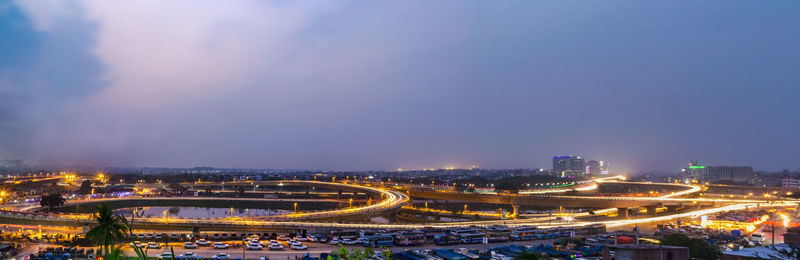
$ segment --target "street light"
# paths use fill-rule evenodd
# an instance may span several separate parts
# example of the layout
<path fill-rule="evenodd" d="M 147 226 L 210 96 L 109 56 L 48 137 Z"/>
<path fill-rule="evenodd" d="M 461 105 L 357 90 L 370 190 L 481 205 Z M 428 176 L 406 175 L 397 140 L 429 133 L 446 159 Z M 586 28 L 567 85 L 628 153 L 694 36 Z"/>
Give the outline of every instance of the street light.
<path fill-rule="evenodd" d="M 297 208 L 298 204 L 297 202 L 294 202 L 294 212 L 297 212 Z"/>

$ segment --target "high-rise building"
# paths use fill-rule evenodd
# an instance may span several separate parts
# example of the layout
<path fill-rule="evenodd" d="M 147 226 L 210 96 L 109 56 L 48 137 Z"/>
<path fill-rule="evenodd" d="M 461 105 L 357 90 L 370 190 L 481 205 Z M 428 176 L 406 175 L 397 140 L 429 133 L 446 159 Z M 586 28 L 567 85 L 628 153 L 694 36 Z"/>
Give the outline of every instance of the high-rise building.
<path fill-rule="evenodd" d="M 593 160 L 589 160 L 591 161 L 586 162 L 586 173 L 594 175 L 598 175 L 601 174 L 601 164 L 599 161 Z"/>
<path fill-rule="evenodd" d="M 700 164 L 696 161 L 691 161 L 688 168 L 683 170 L 691 179 L 699 181 L 719 181 L 742 182 L 748 182 L 753 176 L 753 171 L 752 167 L 746 166 L 705 166 Z"/>
<path fill-rule="evenodd" d="M 605 174 L 609 174 L 609 167 L 608 162 L 604 161 L 599 161 L 600 165 L 600 174 L 607 175 Z"/>
<path fill-rule="evenodd" d="M 580 156 L 576 156 L 570 155 L 568 156 L 557 156 L 553 157 L 553 174 L 560 176 L 572 176 L 586 173 L 586 166 L 585 159 Z"/>
<path fill-rule="evenodd" d="M 17 160 L 3 159 L 5 160 L 0 160 L 0 168 L 21 168 L 23 165 L 23 160 L 21 160 L 15 159 Z"/>

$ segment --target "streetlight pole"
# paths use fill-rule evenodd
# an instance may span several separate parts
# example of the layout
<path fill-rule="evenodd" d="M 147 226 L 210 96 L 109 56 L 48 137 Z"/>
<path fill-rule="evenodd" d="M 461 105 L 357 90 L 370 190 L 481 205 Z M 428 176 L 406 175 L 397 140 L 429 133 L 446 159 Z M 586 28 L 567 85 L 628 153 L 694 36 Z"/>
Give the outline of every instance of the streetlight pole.
<path fill-rule="evenodd" d="M 244 231 L 244 235 L 242 239 L 242 249 L 243 254 L 242 259 L 246 259 L 246 247 L 244 241 L 245 243 L 245 238 L 247 235 L 247 231 L 246 227 L 247 227 L 246 221 L 243 216 L 243 218 L 242 218 L 244 223 L 243 227 Z"/>

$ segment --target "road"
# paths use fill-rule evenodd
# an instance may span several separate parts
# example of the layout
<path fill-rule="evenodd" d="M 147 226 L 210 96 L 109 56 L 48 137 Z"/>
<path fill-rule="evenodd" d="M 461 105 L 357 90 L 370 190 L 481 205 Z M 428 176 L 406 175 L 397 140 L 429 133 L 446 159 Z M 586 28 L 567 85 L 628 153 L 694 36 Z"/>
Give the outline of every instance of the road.
<path fill-rule="evenodd" d="M 268 250 L 258 251 L 249 251 L 244 252 L 245 259 L 257 259 L 261 256 L 266 256 L 273 260 L 290 259 L 299 258 L 308 253 L 312 256 L 319 256 L 320 253 L 329 253 L 334 250 L 338 250 L 338 246 L 331 245 L 324 243 L 317 243 L 305 242 L 304 244 L 308 246 L 308 250 L 296 250 L 287 249 L 279 251 L 272 251 Z M 396 246 L 386 248 L 393 251 L 406 250 L 419 250 L 439 248 L 448 248 L 453 249 L 462 248 L 477 249 L 483 251 L 489 248 L 498 246 L 515 244 L 516 245 L 528 245 L 551 244 L 556 240 L 550 239 L 545 240 L 525 241 L 513 241 L 501 243 L 479 244 L 440 246 L 430 243 L 420 246 L 406 246 L 402 247 Z M 183 249 L 183 243 L 176 242 L 168 244 L 174 248 L 173 249 L 176 255 L 188 252 L 192 252 L 204 258 L 210 258 L 221 252 L 229 253 L 232 258 L 242 257 L 243 253 L 242 248 L 218 249 L 214 249 L 211 247 L 200 247 L 196 249 Z M 56 245 L 38 244 L 33 244 L 25 247 L 18 256 L 17 259 L 23 258 L 29 254 L 34 253 L 41 247 L 53 247 Z M 148 250 L 148 256 L 154 257 L 164 252 L 169 252 L 169 247 L 159 249 L 152 249 Z M 127 256 L 136 256 L 133 248 L 126 244 L 123 248 L 123 250 Z M 352 246 L 345 246 L 349 249 L 358 249 L 365 250 L 363 246 L 356 245 Z M 377 253 L 381 249 L 375 249 Z"/>

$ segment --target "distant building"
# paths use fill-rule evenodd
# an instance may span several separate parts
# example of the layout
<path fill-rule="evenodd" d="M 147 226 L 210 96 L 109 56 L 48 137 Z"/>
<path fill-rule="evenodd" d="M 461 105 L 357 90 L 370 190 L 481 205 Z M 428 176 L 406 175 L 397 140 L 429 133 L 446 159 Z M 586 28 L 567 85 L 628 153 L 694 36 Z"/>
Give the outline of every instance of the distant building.
<path fill-rule="evenodd" d="M 553 157 L 553 172 L 555 175 L 563 177 L 568 176 L 573 176 L 586 173 L 586 166 L 585 159 L 580 156 L 576 156 L 570 155 L 568 156 L 557 156 Z"/>
<path fill-rule="evenodd" d="M 718 181 L 741 182 L 747 182 L 751 180 L 754 175 L 753 172 L 753 168 L 748 166 L 706 166 L 699 164 L 696 160 L 689 163 L 689 167 L 684 169 L 684 171 L 691 179 L 699 181 Z"/>
<path fill-rule="evenodd" d="M 796 176 L 784 176 L 782 179 L 781 186 L 787 188 L 792 188 L 796 189 L 800 188 L 800 177 Z"/>
<path fill-rule="evenodd" d="M 23 160 L 15 159 L 3 159 L 5 160 L 0 160 L 0 168 L 21 168 L 23 165 Z"/>
<path fill-rule="evenodd" d="M 586 162 L 586 173 L 594 175 L 598 175 L 601 174 L 601 165 L 599 161 L 593 160 L 589 160 L 591 161 Z"/>
<path fill-rule="evenodd" d="M 608 162 L 604 161 L 599 161 L 600 165 L 600 174 L 604 175 L 609 174 L 609 167 Z"/>
<path fill-rule="evenodd" d="M 649 260 L 653 259 L 674 260 L 686 260 L 690 259 L 689 250 L 687 247 L 654 245 L 646 244 L 634 245 L 636 244 L 626 244 L 622 245 L 615 245 L 609 246 L 609 249 L 614 251 L 614 259 L 619 260 Z M 604 254 L 603 259 L 612 259 L 606 254 Z"/>
<path fill-rule="evenodd" d="M 784 242 L 787 244 L 796 245 L 800 245 L 800 227 L 789 227 L 786 232 L 788 233 L 783 234 Z"/>

